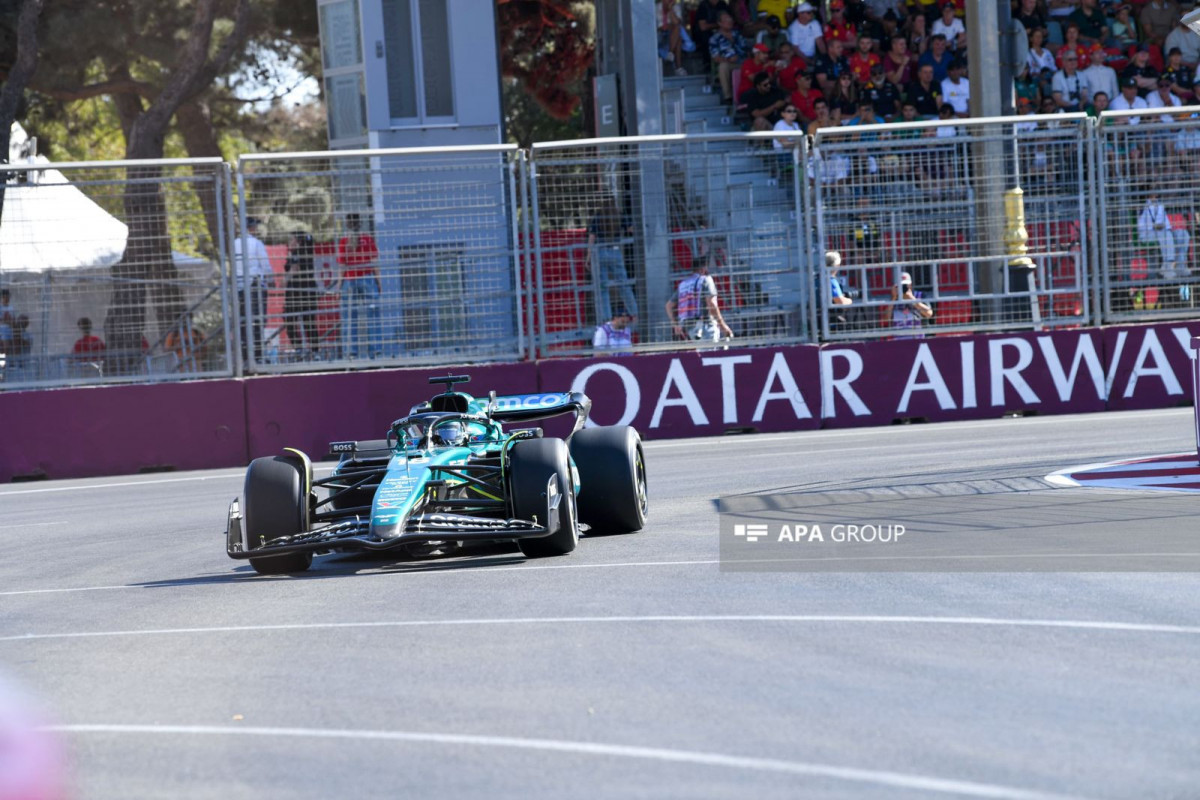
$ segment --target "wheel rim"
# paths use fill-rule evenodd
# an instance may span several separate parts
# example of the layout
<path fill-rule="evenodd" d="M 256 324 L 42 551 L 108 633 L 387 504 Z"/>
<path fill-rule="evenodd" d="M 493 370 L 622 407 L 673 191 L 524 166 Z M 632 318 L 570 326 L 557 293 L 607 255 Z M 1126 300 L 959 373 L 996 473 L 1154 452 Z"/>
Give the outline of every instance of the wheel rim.
<path fill-rule="evenodd" d="M 640 445 L 636 447 L 635 466 L 635 476 L 638 505 L 644 519 L 648 512 L 648 495 L 646 473 L 642 449 Z"/>

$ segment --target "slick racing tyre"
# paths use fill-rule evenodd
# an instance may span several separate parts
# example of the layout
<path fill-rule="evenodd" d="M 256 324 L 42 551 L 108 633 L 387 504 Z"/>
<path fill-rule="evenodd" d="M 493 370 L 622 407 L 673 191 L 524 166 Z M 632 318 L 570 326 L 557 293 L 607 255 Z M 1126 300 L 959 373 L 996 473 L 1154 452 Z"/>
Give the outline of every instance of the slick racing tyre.
<path fill-rule="evenodd" d="M 570 453 L 579 472 L 580 488 L 578 499 L 579 521 L 591 527 L 590 533 L 626 533 L 638 531 L 644 527 L 648 511 L 648 493 L 644 454 L 640 436 L 634 428 L 627 426 L 584 428 L 571 436 Z"/>
<path fill-rule="evenodd" d="M 563 495 L 558 507 L 559 529 L 548 537 L 521 539 L 518 544 L 523 554 L 530 558 L 564 555 L 574 550 L 578 542 L 579 534 L 567 446 L 561 439 L 544 438 L 518 441 L 508 453 L 512 510 L 514 518 L 525 520 L 536 519 L 544 524 L 547 506 L 547 489 L 551 476 L 557 477 L 558 491 Z"/>
<path fill-rule="evenodd" d="M 243 512 L 247 541 L 252 549 L 274 538 L 299 533 L 309 529 L 309 499 L 307 493 L 307 480 L 302 463 L 299 459 L 276 456 L 254 459 L 248 468 L 243 491 Z M 251 566 L 260 574 L 273 575 L 303 572 L 312 565 L 312 552 L 249 558 Z"/>

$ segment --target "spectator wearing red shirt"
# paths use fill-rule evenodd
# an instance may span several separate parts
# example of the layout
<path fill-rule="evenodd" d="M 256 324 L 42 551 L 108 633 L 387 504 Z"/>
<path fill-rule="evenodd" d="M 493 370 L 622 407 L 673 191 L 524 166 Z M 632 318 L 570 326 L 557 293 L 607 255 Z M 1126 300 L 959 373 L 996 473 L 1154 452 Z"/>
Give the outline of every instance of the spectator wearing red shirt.
<path fill-rule="evenodd" d="M 754 77 L 761 72 L 767 72 L 773 79 L 775 74 L 775 65 L 769 61 L 770 51 L 766 44 L 758 43 L 753 46 L 751 57 L 744 61 L 740 69 L 740 76 L 736 90 L 735 97 L 739 98 L 748 90 L 754 87 Z"/>
<path fill-rule="evenodd" d="M 360 355 L 360 327 L 365 317 L 367 331 L 366 352 L 373 358 L 379 355 L 383 346 L 379 307 L 381 284 L 378 272 L 378 247 L 373 237 L 361 231 L 361 218 L 356 212 L 347 216 L 346 224 L 349 232 L 338 242 L 338 263 L 340 270 L 342 341 L 342 358 L 355 359 Z"/>
<path fill-rule="evenodd" d="M 824 28 L 823 38 L 827 45 L 832 40 L 841 40 L 847 49 L 852 49 L 856 47 L 857 39 L 857 31 L 854 25 L 845 18 L 845 6 L 843 0 L 833 0 L 830 6 L 830 18 Z"/>
<path fill-rule="evenodd" d="M 860 85 L 869 82 L 872 68 L 881 63 L 880 56 L 873 51 L 873 41 L 869 36 L 863 35 L 858 40 L 857 50 L 849 58 L 850 69 L 856 80 Z"/>
<path fill-rule="evenodd" d="M 800 116 L 806 124 L 816 119 L 816 101 L 825 99 L 823 93 L 813 86 L 814 77 L 811 71 L 804 71 L 796 75 L 796 88 L 790 95 L 791 102 L 797 107 Z"/>
<path fill-rule="evenodd" d="M 794 47 L 789 41 L 780 45 L 774 65 L 776 70 L 776 76 L 779 87 L 786 92 L 793 92 L 796 87 L 796 75 L 808 68 L 805 59 L 796 52 Z"/>
<path fill-rule="evenodd" d="M 72 349 L 73 359 L 77 369 L 91 364 L 98 371 L 101 367 L 100 363 L 105 358 L 106 346 L 102 339 L 92 334 L 92 321 L 87 317 L 82 317 L 76 322 L 81 335 L 75 342 Z"/>

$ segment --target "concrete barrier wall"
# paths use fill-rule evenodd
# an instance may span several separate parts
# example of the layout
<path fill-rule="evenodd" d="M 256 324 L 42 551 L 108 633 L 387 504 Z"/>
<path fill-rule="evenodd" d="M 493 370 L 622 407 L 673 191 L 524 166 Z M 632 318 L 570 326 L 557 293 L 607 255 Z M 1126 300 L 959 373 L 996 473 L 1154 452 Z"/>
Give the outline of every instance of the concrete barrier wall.
<path fill-rule="evenodd" d="M 782 431 L 888 424 L 898 419 L 953 420 L 991 418 L 1014 412 L 1048 414 L 1169 407 L 1192 402 L 1191 336 L 1200 334 L 1200 322 L 863 343 L 736 349 L 607 358 L 556 359 L 533 363 L 448 368 L 473 375 L 469 391 L 518 393 L 584 390 L 593 400 L 593 419 L 600 424 L 633 423 L 647 439 L 715 435 L 737 430 Z M 447 370 L 423 368 L 165 384 L 0 393 L 0 482 L 34 474 L 57 478 L 133 473 L 144 470 L 233 467 L 291 445 L 322 458 L 329 440 L 383 438 L 390 422 L 433 392 L 426 379 Z M 547 432 L 562 435 L 568 428 L 566 421 L 548 421 Z"/>

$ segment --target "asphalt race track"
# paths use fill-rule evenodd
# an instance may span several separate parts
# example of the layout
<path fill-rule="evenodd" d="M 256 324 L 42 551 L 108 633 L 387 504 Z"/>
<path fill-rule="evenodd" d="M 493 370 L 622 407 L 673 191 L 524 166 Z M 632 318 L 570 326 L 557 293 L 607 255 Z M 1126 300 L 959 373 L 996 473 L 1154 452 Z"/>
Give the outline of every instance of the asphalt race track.
<path fill-rule="evenodd" d="M 716 797 L 1190 798 L 1200 796 L 1200 576 L 1189 572 L 721 572 L 715 498 L 742 493 L 803 492 L 819 498 L 879 488 L 939 495 L 922 520 L 921 502 L 906 500 L 909 526 L 948 524 L 980 485 L 1008 499 L 994 514 L 1018 507 L 1045 538 L 1078 525 L 1045 497 L 1085 509 L 1091 497 L 1132 534 L 1160 527 L 1191 533 L 1200 530 L 1200 496 L 1050 487 L 1041 477 L 1066 466 L 1192 448 L 1190 409 L 649 443 L 652 519 L 643 534 L 584 538 L 571 556 L 534 562 L 508 547 L 483 548 L 472 558 L 396 561 L 344 556 L 324 557 L 302 578 L 264 578 L 224 556 L 222 535 L 227 502 L 241 490 L 240 469 L 0 486 L 0 532 L 7 554 L 0 566 L 0 672 L 35 691 L 53 710 L 79 798 Z"/>

